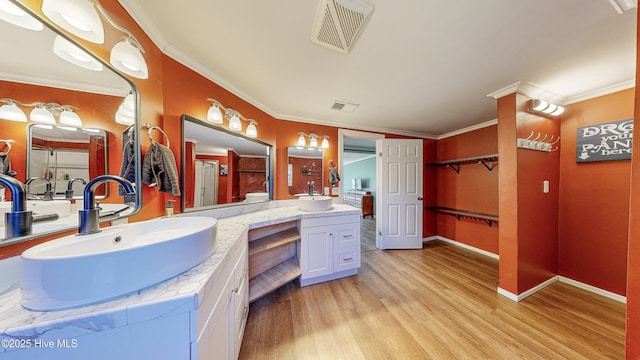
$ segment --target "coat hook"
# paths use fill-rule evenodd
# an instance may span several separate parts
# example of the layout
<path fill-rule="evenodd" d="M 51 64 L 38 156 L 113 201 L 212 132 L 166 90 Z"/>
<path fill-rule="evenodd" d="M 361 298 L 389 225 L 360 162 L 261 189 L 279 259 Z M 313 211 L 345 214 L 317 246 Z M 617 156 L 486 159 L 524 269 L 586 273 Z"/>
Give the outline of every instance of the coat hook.
<path fill-rule="evenodd" d="M 540 139 L 541 133 L 539 132 L 537 137 L 534 139 L 532 140 L 534 141 L 538 141 L 539 137 Z"/>
<path fill-rule="evenodd" d="M 554 145 L 558 143 L 560 141 L 560 137 L 558 136 L 556 140 L 554 142 L 550 143 L 550 145 Z"/>
<path fill-rule="evenodd" d="M 528 140 L 532 138 L 534 134 L 534 131 L 530 132 L 532 133 L 524 140 Z"/>
<path fill-rule="evenodd" d="M 545 142 L 546 138 L 547 140 L 548 134 L 545 134 L 543 138 L 540 140 L 538 141 L 543 142 Z"/>

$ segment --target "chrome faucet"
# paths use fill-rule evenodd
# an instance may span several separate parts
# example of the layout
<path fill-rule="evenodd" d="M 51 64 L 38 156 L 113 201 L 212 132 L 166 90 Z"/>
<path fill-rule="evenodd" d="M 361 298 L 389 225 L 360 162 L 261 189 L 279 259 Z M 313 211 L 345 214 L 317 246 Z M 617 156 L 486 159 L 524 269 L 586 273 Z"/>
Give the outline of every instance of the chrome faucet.
<path fill-rule="evenodd" d="M 314 181 L 309 181 L 307 182 L 308 188 L 308 194 L 309 196 L 313 196 L 314 194 L 313 190 L 314 186 Z"/>
<path fill-rule="evenodd" d="M 133 184 L 129 181 L 122 177 L 113 175 L 101 175 L 89 181 L 86 185 L 84 190 L 83 209 L 79 211 L 79 224 L 78 235 L 86 235 L 100 232 L 99 223 L 99 214 L 100 208 L 96 205 L 95 196 L 95 189 L 101 184 L 108 181 L 118 182 L 124 189 L 127 194 L 134 194 L 135 190 Z"/>
<path fill-rule="evenodd" d="M 32 233 L 32 228 L 33 216 L 31 211 L 26 211 L 26 192 L 23 184 L 16 179 L 10 176 L 0 174 L 0 184 L 8 188 L 11 194 L 12 202 L 12 211 L 5 214 L 5 239 L 29 235 Z"/>
<path fill-rule="evenodd" d="M 65 200 L 66 198 L 68 200 L 73 199 L 73 183 L 77 181 L 81 181 L 83 185 L 86 185 L 87 183 L 84 179 L 80 178 L 72 178 L 68 183 L 67 189 L 65 193 Z"/>
<path fill-rule="evenodd" d="M 25 182 L 25 184 L 28 190 L 30 184 L 35 181 L 38 180 L 46 182 L 46 187 L 43 200 L 48 201 L 49 201 L 53 200 L 53 196 L 52 185 L 50 181 L 44 178 L 40 177 L 33 177 L 29 179 Z M 27 195 L 29 192 L 27 189 Z"/>

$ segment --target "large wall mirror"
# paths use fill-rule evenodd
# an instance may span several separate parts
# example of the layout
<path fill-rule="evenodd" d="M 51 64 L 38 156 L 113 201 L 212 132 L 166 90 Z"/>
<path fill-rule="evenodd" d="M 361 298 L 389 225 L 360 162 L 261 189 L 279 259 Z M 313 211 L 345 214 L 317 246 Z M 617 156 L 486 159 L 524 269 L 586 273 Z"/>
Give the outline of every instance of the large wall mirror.
<path fill-rule="evenodd" d="M 323 160 L 323 149 L 311 147 L 296 147 L 292 146 L 288 148 L 288 186 L 289 194 L 297 196 L 308 195 L 310 190 L 315 194 L 323 194 L 324 167 Z"/>
<path fill-rule="evenodd" d="M 269 200 L 273 198 L 273 146 L 255 139 L 249 138 L 239 133 L 232 132 L 183 114 L 182 119 L 182 211 L 186 212 Z"/>
<path fill-rule="evenodd" d="M 139 94 L 134 84 L 86 49 L 87 58 L 83 60 L 95 63 L 97 67 L 91 70 L 76 65 L 56 55 L 53 50 L 55 42 L 70 41 L 61 31 L 40 16 L 12 0 L 13 4 L 24 10 L 41 25 L 32 30 L 14 25 L 0 17 L 0 43 L 3 47 L 3 55 L 0 60 L 0 105 L 7 103 L 7 99 L 13 99 L 26 116 L 26 122 L 0 119 L 0 159 L 6 172 L 23 183 L 28 183 L 27 210 L 31 210 L 38 219 L 33 225 L 33 234 L 5 240 L 4 213 L 11 210 L 9 189 L 0 189 L 0 246 L 76 229 L 78 220 L 77 210 L 81 210 L 84 182 L 103 174 L 120 175 L 123 149 L 123 132 L 130 126 L 139 130 Z M 102 208 L 100 222 L 109 221 L 136 213 L 141 206 L 139 166 L 129 178 L 136 183 L 136 196 L 125 199 L 118 194 L 117 185 L 110 183 L 101 186 L 96 193 Z M 61 113 L 64 106 L 79 116 L 81 123 L 61 124 Z M 31 111 L 40 107 L 46 109 L 53 115 L 40 121 L 50 120 L 47 124 L 35 121 L 39 118 Z M 126 100 L 135 109 L 128 116 L 116 118 L 116 114 L 122 107 Z M 133 145 L 137 164 L 140 160 L 139 139 L 136 135 Z M 71 184 L 71 193 L 66 193 L 72 179 L 78 179 Z M 59 215 L 47 217 L 49 213 Z"/>

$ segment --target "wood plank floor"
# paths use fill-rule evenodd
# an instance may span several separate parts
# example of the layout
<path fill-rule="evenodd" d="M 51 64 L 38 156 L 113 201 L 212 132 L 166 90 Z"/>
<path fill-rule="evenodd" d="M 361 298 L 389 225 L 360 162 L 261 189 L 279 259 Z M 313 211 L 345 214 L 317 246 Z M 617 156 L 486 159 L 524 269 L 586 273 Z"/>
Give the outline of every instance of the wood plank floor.
<path fill-rule="evenodd" d="M 382 251 L 376 250 L 363 252 L 360 275 L 302 288 L 293 282 L 251 304 L 249 316 L 239 359 L 524 359 L 624 359 L 624 304 L 558 282 L 516 304 L 497 293 L 498 273 L 497 261 L 455 246 L 432 240 L 421 250 Z"/>

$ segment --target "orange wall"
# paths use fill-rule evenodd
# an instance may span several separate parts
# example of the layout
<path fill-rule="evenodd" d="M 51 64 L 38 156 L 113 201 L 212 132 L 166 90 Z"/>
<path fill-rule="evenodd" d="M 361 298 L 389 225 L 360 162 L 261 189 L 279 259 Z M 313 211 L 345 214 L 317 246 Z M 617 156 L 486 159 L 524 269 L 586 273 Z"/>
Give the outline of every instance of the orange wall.
<path fill-rule="evenodd" d="M 630 176 L 630 160 L 583 163 L 576 163 L 576 132 L 578 127 L 633 118 L 634 88 L 567 106 L 561 122 L 562 139 L 559 209 L 559 224 L 558 273 L 563 276 L 625 296 Z"/>
<path fill-rule="evenodd" d="M 484 166 L 480 164 L 465 164 L 460 166 L 460 174 L 456 173 L 453 169 L 445 167 L 437 167 L 437 206 L 494 214 L 498 215 L 498 169 L 495 163 L 491 172 Z M 498 255 L 498 233 L 499 223 L 494 223 L 490 228 L 485 221 L 462 217 L 459 221 L 455 216 L 439 213 L 437 217 L 437 231 L 439 235 Z M 437 162 L 488 155 L 497 154 L 497 125 L 442 139 L 437 142 Z"/>
<path fill-rule="evenodd" d="M 559 136 L 560 132 L 559 120 L 552 120 L 526 112 L 529 97 L 518 94 L 512 94 L 498 99 L 498 145 L 500 166 L 499 179 L 499 204 L 500 214 L 499 247 L 500 260 L 499 279 L 500 288 L 517 295 L 549 279 L 557 274 L 558 214 L 559 152 L 544 152 L 517 148 L 516 138 L 527 138 L 531 132 Z M 545 179 L 550 181 L 550 192 L 545 195 L 542 191 L 542 184 Z"/>

